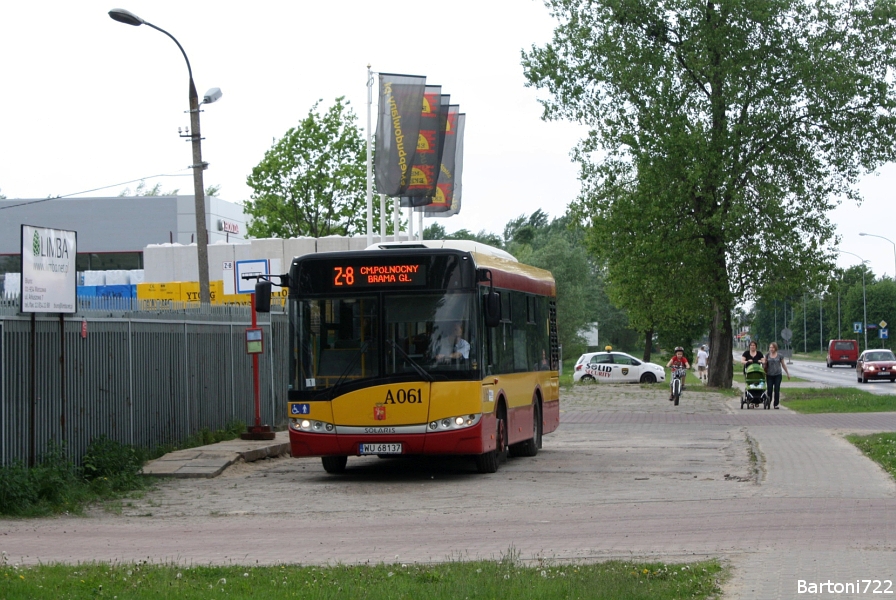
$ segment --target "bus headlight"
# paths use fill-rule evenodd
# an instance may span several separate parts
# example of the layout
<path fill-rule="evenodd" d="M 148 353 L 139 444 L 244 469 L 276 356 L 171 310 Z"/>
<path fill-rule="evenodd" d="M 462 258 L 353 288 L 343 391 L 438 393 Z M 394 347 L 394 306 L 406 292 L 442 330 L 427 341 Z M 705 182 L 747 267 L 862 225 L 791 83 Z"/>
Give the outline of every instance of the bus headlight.
<path fill-rule="evenodd" d="M 471 414 L 445 418 L 438 421 L 433 421 L 429 423 L 428 428 L 431 431 L 448 431 L 461 429 L 471 427 L 479 423 L 481 419 L 481 414 Z"/>
<path fill-rule="evenodd" d="M 298 432 L 317 433 L 335 433 L 335 426 L 331 423 L 316 420 L 302 419 L 290 419 L 289 425 L 290 429 Z"/>

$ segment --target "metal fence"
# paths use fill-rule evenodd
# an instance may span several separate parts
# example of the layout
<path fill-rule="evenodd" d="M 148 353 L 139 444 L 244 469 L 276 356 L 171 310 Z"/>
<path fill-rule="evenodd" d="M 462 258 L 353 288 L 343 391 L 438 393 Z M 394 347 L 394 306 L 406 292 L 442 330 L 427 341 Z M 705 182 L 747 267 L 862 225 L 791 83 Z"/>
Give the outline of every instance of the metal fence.
<path fill-rule="evenodd" d="M 115 299 L 101 305 L 93 298 L 90 305 L 81 303 L 76 315 L 19 315 L 17 302 L 0 301 L 0 464 L 8 465 L 19 459 L 27 464 L 43 453 L 51 441 L 64 442 L 71 458 L 79 462 L 91 440 L 103 434 L 125 444 L 148 447 L 180 441 L 203 428 L 218 429 L 235 420 L 254 425 L 255 417 L 251 356 L 246 354 L 245 330 L 252 322 L 249 308 L 241 306 L 170 305 L 152 310 L 135 300 Z M 259 356 L 261 423 L 280 426 L 285 421 L 288 362 L 288 322 L 284 313 L 259 314 L 258 323 L 265 335 L 264 354 Z"/>

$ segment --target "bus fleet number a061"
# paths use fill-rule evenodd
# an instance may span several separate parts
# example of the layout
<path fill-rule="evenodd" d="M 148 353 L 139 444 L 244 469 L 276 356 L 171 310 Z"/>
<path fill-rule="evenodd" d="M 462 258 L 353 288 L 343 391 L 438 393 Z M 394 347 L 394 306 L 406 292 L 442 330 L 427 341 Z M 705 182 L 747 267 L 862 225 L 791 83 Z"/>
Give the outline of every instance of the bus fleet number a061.
<path fill-rule="evenodd" d="M 423 402 L 422 392 L 422 388 L 412 389 L 397 389 L 393 395 L 393 390 L 387 390 L 382 404 L 415 404 Z"/>

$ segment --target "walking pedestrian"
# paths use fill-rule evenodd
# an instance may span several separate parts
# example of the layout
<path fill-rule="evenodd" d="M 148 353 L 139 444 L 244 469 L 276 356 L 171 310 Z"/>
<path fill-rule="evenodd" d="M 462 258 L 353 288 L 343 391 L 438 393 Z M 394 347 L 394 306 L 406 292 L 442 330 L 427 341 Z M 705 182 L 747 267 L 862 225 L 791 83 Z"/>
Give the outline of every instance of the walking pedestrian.
<path fill-rule="evenodd" d="M 778 348 L 777 343 L 773 342 L 769 344 L 768 353 L 763 359 L 763 364 L 766 369 L 768 392 L 773 398 L 774 409 L 779 409 L 780 395 L 780 389 L 783 377 L 782 371 L 787 374 L 788 379 L 790 379 L 789 371 L 783 358 L 778 352 Z"/>
<path fill-rule="evenodd" d="M 707 368 L 708 366 L 708 353 L 705 345 L 701 345 L 701 346 L 697 353 L 697 362 L 698 379 L 705 382 L 708 380 Z"/>

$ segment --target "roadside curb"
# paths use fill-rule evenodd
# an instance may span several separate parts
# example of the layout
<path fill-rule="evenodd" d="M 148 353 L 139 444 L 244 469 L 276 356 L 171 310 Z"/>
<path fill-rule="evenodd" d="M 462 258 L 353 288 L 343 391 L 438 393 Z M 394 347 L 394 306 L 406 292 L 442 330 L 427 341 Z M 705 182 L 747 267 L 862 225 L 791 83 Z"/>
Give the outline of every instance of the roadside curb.
<path fill-rule="evenodd" d="M 239 461 L 252 462 L 289 453 L 288 432 L 277 432 L 274 440 L 266 441 L 250 441 L 238 439 L 200 447 L 175 451 L 147 463 L 141 471 L 145 475 L 160 477 L 189 478 L 213 478 L 221 474 L 226 468 Z"/>

